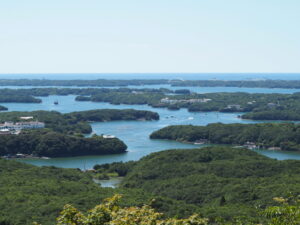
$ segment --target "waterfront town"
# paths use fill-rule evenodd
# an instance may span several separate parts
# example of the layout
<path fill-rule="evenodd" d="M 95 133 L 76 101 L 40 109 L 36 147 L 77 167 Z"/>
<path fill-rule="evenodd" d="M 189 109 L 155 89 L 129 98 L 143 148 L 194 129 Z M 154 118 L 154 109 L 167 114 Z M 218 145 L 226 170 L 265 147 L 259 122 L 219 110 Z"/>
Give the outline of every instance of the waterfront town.
<path fill-rule="evenodd" d="M 40 129 L 45 128 L 45 123 L 37 121 L 30 121 L 28 120 L 33 120 L 33 117 L 20 117 L 21 122 L 13 122 L 7 121 L 1 124 L 0 122 L 0 135 L 6 135 L 13 134 L 17 135 L 18 134 L 24 129 Z"/>

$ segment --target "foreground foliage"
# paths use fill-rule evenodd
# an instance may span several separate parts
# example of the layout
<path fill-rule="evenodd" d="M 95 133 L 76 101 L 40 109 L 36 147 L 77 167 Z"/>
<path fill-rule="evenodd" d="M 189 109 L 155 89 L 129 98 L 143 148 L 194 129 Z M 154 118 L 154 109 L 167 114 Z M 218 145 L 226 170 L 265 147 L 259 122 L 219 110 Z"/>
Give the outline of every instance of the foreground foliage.
<path fill-rule="evenodd" d="M 267 217 L 269 220 L 269 224 L 276 225 L 299 225 L 300 223 L 300 196 L 295 197 L 291 196 L 293 197 L 287 198 L 278 197 L 274 198 L 275 201 L 280 203 L 280 205 L 278 206 L 272 206 L 267 208 L 263 213 L 263 215 Z"/>
<path fill-rule="evenodd" d="M 208 220 L 201 218 L 197 215 L 194 215 L 187 219 L 162 219 L 162 214 L 157 212 L 149 206 L 137 207 L 122 208 L 118 203 L 121 197 L 120 195 L 115 195 L 114 197 L 105 200 L 103 204 L 98 205 L 94 208 L 88 211 L 86 215 L 70 205 L 66 205 L 60 215 L 57 219 L 57 225 L 105 225 L 138 225 L 136 224 L 145 225 L 204 225 L 208 224 Z"/>
<path fill-rule="evenodd" d="M 140 207 L 120 207 L 119 202 L 121 195 L 116 195 L 111 198 L 105 199 L 103 203 L 84 213 L 69 204 L 66 205 L 60 215 L 57 219 L 57 225 L 132 225 L 206 225 L 210 224 L 221 225 L 241 225 L 245 224 L 252 225 L 259 225 L 244 218 L 229 222 L 222 221 L 222 218 L 215 222 L 211 222 L 206 218 L 202 218 L 195 214 L 187 219 L 163 218 L 163 214 L 157 213 L 154 209 L 147 205 Z M 260 212 L 265 222 L 262 224 L 275 225 L 300 225 L 300 208 L 299 199 L 291 203 L 286 199 L 279 197 L 273 199 L 283 205 L 277 206 L 272 206 Z M 39 225 L 36 222 L 35 225 Z"/>

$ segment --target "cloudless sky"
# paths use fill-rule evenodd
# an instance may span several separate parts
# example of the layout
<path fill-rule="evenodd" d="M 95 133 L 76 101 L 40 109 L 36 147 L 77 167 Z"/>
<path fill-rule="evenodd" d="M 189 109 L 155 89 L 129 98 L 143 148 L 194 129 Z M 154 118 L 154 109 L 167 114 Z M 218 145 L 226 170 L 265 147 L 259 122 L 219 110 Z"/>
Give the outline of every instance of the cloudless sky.
<path fill-rule="evenodd" d="M 0 0 L 0 73 L 104 73 L 108 72 L 115 73 L 144 72 L 148 73 L 163 72 L 276 72 L 300 72 L 300 0 L 294 0 L 118 0 Z"/>

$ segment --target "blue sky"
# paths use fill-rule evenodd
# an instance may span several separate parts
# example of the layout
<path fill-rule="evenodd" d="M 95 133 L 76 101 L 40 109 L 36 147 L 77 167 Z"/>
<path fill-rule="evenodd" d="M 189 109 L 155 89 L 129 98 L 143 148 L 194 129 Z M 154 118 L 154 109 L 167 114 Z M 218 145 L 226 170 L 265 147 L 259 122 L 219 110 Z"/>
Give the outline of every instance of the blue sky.
<path fill-rule="evenodd" d="M 0 73 L 77 73 L 86 72 L 91 73 L 170 72 L 276 72 L 300 72 L 300 0 L 294 0 L 150 0 L 53 0 L 49 1 L 35 0 L 2 0 L 0 4 Z"/>

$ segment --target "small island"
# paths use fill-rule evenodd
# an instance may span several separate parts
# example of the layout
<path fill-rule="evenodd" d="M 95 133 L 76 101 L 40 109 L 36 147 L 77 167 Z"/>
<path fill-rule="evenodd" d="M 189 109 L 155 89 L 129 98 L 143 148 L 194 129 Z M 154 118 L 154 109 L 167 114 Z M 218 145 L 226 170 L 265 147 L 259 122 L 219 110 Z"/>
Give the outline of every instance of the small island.
<path fill-rule="evenodd" d="M 120 140 L 118 138 L 112 137 L 99 136 L 95 135 L 90 138 L 79 137 L 46 130 L 26 130 L 17 135 L 1 135 L 0 140 L 0 155 L 6 158 L 16 157 L 20 158 L 45 157 L 68 157 L 92 155 L 118 154 L 126 152 L 127 146 Z"/>

